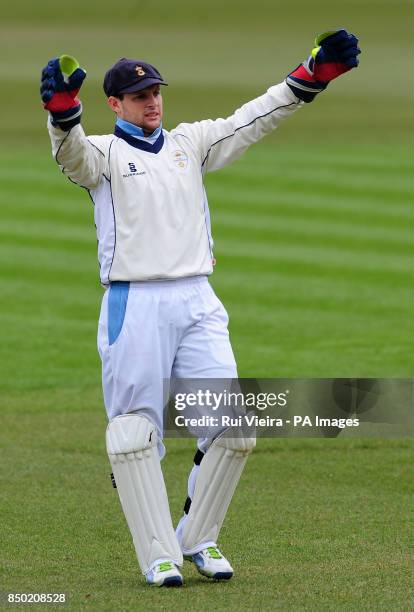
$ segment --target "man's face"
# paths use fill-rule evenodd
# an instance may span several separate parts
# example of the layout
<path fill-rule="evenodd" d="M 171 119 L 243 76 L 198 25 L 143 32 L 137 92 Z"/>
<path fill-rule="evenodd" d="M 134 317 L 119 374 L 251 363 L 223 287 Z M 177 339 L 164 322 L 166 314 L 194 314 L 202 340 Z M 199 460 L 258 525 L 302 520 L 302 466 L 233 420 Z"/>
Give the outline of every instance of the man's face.
<path fill-rule="evenodd" d="M 156 84 L 137 92 L 124 94 L 122 100 L 111 95 L 108 99 L 108 104 L 117 115 L 120 118 L 142 128 L 145 134 L 151 133 L 160 126 L 162 120 L 163 108 L 162 96 L 160 90 L 160 86 Z"/>

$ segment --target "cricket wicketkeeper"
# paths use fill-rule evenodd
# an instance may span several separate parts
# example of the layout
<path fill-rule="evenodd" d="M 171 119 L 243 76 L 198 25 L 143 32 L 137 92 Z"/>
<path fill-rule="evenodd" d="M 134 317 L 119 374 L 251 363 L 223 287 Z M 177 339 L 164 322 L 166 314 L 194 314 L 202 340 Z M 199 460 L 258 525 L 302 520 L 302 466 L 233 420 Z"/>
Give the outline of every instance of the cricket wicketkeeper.
<path fill-rule="evenodd" d="M 334 79 L 358 65 L 357 38 L 343 29 L 319 35 L 309 58 L 289 74 L 284 81 L 243 106 L 228 118 L 181 124 L 169 132 L 162 127 L 163 105 L 161 88 L 167 84 L 154 66 L 141 60 L 120 59 L 106 72 L 103 85 L 109 106 L 116 115 L 114 134 L 86 136 L 81 126 L 82 105 L 77 95 L 87 73 L 69 55 L 50 60 L 42 73 L 41 98 L 49 113 L 48 126 L 54 156 L 65 176 L 88 191 L 94 205 L 101 282 L 105 288 L 98 329 L 98 347 L 102 362 L 103 394 L 109 421 L 106 435 L 107 449 L 122 506 L 131 533 L 141 569 L 149 585 L 179 586 L 184 582 L 180 570 L 185 555 L 204 576 L 222 581 L 233 577 L 233 568 L 217 547 L 219 532 L 248 456 L 255 445 L 254 437 L 231 437 L 226 430 L 212 440 L 200 439 L 189 479 L 184 515 L 174 531 L 160 461 L 165 452 L 163 442 L 164 379 L 237 379 L 237 369 L 229 338 L 227 313 L 207 279 L 213 271 L 213 246 L 207 198 L 203 183 L 204 175 L 229 164 L 307 102 L 311 102 Z"/>

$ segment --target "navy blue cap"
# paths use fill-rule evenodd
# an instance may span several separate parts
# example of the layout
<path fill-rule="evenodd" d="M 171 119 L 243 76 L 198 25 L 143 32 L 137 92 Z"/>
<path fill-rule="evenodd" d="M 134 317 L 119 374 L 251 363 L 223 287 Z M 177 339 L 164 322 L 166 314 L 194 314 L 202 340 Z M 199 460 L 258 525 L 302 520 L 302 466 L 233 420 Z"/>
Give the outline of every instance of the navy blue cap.
<path fill-rule="evenodd" d="M 140 60 L 135 60 L 124 58 L 120 58 L 106 73 L 104 79 L 103 88 L 107 97 L 125 93 L 131 93 L 145 89 L 155 84 L 160 84 L 167 85 L 158 71 L 154 66 Z"/>

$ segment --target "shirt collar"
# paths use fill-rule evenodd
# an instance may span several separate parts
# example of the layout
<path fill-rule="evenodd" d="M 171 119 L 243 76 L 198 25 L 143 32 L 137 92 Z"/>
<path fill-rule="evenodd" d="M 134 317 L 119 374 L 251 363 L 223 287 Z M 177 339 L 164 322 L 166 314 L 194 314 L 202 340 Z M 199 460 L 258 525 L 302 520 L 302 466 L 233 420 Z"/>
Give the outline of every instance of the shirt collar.
<path fill-rule="evenodd" d="M 162 130 L 162 124 L 152 132 L 149 136 L 145 136 L 143 131 L 141 127 L 119 118 L 116 119 L 116 125 L 129 135 L 141 140 L 150 144 L 154 144 L 159 136 Z"/>

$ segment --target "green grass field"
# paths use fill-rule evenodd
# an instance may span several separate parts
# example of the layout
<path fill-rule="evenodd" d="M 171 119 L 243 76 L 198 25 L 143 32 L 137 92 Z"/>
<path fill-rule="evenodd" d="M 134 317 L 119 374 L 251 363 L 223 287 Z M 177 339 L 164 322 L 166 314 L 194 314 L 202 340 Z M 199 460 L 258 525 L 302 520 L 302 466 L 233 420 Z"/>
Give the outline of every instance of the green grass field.
<path fill-rule="evenodd" d="M 411 65 L 413 6 L 405 1 L 329 2 L 278 4 L 265 0 L 198 3 L 134 1 L 121 12 L 105 0 L 98 6 L 76 0 L 56 11 L 52 2 L 32 3 L 25 1 L 2 8 L 0 72 L 4 94 L 0 125 L 3 145 L 0 154 L 0 251 L 2 286 L 0 305 L 3 337 L 0 347 L 2 539 L 0 550 L 0 607 L 7 609 L 4 592 L 67 592 L 70 610 L 300 610 L 319 611 L 412 610 L 414 606 L 413 503 L 413 439 L 260 440 L 246 468 L 223 529 L 220 544 L 236 568 L 235 578 L 227 584 L 208 583 L 187 563 L 183 590 L 152 590 L 144 586 L 115 491 L 110 486 L 104 442 L 105 418 L 100 387 L 100 364 L 96 349 L 96 326 L 101 300 L 92 209 L 88 196 L 64 179 L 51 158 L 43 111 L 38 100 L 38 73 L 49 57 L 65 52 L 76 55 L 89 72 L 83 91 L 85 129 L 90 133 L 108 133 L 114 124 L 100 88 L 104 70 L 119 57 L 136 55 L 154 62 L 171 83 L 165 94 L 166 128 L 183 121 L 225 115 L 281 78 L 307 55 L 315 32 L 342 24 L 360 34 L 363 53 L 359 70 L 347 75 L 231 167 L 206 178 L 218 263 L 211 282 L 230 314 L 230 331 L 241 377 L 413 377 L 413 284 L 414 182 L 411 130 L 414 95 L 406 84 Z M 188 440 L 169 440 L 164 468 L 174 522 L 180 517 L 194 445 Z"/>

